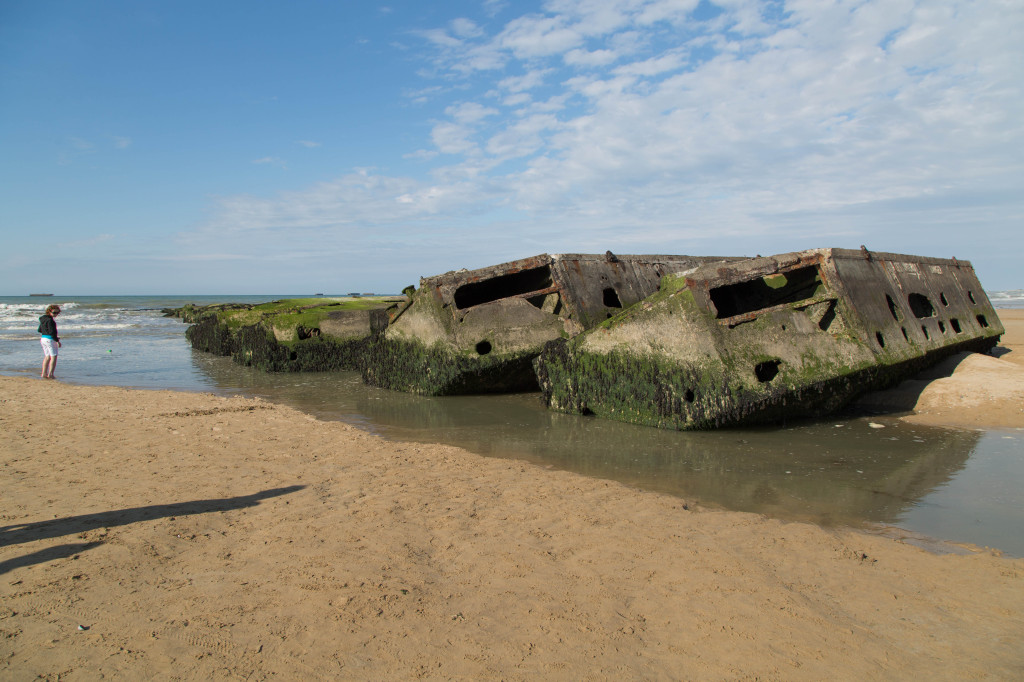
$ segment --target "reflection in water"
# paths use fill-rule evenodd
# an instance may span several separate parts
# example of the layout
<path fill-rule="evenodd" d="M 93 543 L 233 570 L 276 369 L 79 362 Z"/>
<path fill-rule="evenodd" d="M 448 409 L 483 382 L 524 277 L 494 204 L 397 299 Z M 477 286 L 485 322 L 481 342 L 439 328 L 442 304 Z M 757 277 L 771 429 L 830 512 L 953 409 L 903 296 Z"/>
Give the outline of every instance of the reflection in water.
<path fill-rule="evenodd" d="M 823 524 L 895 523 L 904 509 L 936 487 L 945 483 L 966 463 L 978 434 L 906 427 L 890 419 L 888 429 L 872 429 L 866 419 L 802 424 L 786 428 L 705 432 L 674 432 L 546 411 L 535 394 L 479 398 L 369 399 L 356 401 L 361 412 L 387 428 L 381 429 L 388 437 L 425 442 L 444 441 L 484 455 L 518 458 L 649 489 L 678 495 L 707 506 L 764 513 L 781 518 L 808 520 Z"/>
<path fill-rule="evenodd" d="M 941 538 L 995 545 L 1013 554 L 1024 554 L 1015 537 L 1022 514 L 1010 512 L 1006 529 L 990 528 L 999 542 L 987 541 L 987 535 L 946 533 L 941 511 L 921 502 L 942 493 L 962 471 L 978 445 L 981 433 L 905 425 L 894 418 L 841 418 L 826 422 L 801 422 L 782 427 L 704 432 L 676 432 L 551 412 L 544 408 L 537 394 L 478 396 L 422 397 L 364 386 L 356 373 L 314 374 L 262 374 L 235 366 L 227 360 L 196 353 L 195 362 L 219 387 L 287 404 L 325 420 L 342 420 L 395 440 L 449 443 L 486 456 L 516 458 L 684 497 L 704 506 L 762 513 L 788 520 L 804 520 L 826 525 L 894 524 Z M 1019 438 L 1006 447 L 1020 447 Z"/>

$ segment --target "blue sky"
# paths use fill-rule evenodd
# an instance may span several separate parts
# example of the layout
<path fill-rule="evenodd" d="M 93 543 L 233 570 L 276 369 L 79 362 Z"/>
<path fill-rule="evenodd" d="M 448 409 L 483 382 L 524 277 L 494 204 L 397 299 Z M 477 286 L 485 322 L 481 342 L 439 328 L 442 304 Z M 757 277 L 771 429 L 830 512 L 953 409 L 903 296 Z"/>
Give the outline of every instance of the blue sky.
<path fill-rule="evenodd" d="M 548 252 L 752 255 L 833 246 L 969 259 L 988 290 L 1024 288 L 1024 4 L 1018 0 L 946 1 L 550 0 L 546 2 L 249 2 L 4 0 L 0 10 L 0 295 L 45 291 L 66 294 L 395 292 L 425 276 Z"/>

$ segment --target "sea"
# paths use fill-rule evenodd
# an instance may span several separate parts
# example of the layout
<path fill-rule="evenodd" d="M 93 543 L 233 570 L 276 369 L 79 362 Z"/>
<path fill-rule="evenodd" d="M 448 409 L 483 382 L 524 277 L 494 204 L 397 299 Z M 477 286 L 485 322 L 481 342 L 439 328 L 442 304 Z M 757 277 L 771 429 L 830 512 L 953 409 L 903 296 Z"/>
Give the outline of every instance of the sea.
<path fill-rule="evenodd" d="M 251 296 L 56 296 L 0 297 L 0 375 L 38 378 L 42 356 L 37 334 L 38 318 L 51 302 L 62 306 L 58 324 L 63 344 L 56 371 L 59 381 L 81 385 L 104 385 L 256 397 L 287 405 L 324 420 L 338 420 L 395 441 L 449 443 L 485 456 L 517 459 L 681 497 L 700 507 L 753 512 L 789 521 L 805 521 L 828 527 L 851 526 L 938 551 L 969 551 L 965 547 L 990 547 L 1010 556 L 1024 556 L 1024 430 L 956 430 L 907 425 L 893 415 L 839 415 L 823 420 L 800 420 L 770 427 L 682 433 L 551 412 L 542 405 L 539 394 L 428 398 L 364 386 L 356 372 L 265 374 L 223 358 L 192 350 L 184 335 L 186 324 L 161 312 L 187 304 L 258 303 L 310 294 Z M 998 308 L 1024 308 L 1024 290 L 987 292 Z"/>

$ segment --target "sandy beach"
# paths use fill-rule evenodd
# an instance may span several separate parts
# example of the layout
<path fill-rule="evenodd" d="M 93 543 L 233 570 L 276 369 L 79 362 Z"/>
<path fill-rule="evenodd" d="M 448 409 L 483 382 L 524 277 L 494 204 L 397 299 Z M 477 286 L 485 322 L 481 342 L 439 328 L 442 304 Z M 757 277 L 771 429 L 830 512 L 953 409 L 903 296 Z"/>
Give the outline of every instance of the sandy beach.
<path fill-rule="evenodd" d="M 13 680 L 178 679 L 667 679 L 704 680 L 1023 679 L 1024 668 L 1024 562 L 987 551 L 940 555 L 890 538 L 733 512 L 705 511 L 678 498 L 514 461 L 484 458 L 450 446 L 391 443 L 338 422 L 320 422 L 293 409 L 257 400 L 171 392 L 74 386 L 55 381 L 0 377 L 0 678 Z M 999 310 L 1008 333 L 994 355 L 954 357 L 928 374 L 871 398 L 875 406 L 914 409 L 905 419 L 954 428 L 1024 428 L 1024 310 Z"/>
<path fill-rule="evenodd" d="M 909 412 L 901 418 L 908 422 L 932 426 L 982 429 L 995 428 L 1024 428 L 1024 309 L 1002 309 L 997 312 L 1007 332 L 990 355 L 963 353 L 950 357 L 930 369 L 890 390 L 870 394 L 858 401 L 861 407 Z"/>

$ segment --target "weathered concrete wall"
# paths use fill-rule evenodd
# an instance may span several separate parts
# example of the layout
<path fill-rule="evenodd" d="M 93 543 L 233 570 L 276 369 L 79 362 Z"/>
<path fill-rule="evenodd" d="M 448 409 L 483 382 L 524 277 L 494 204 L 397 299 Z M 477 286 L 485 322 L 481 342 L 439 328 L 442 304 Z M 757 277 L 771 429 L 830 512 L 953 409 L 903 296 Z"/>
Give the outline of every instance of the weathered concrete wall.
<path fill-rule="evenodd" d="M 542 255 L 472 271 L 455 271 L 421 280 L 420 288 L 412 294 L 409 306 L 399 312 L 381 338 L 376 341 L 363 377 L 368 384 L 399 390 L 435 395 L 478 392 L 500 392 L 537 389 L 532 363 L 547 341 L 572 337 L 618 313 L 658 290 L 663 275 L 723 259 L 709 257 L 614 255 L 609 253 L 602 255 L 572 254 Z"/>
<path fill-rule="evenodd" d="M 356 338 L 364 338 L 370 336 L 373 330 L 372 328 L 370 310 L 353 310 L 351 311 L 339 311 L 329 312 L 327 318 L 318 323 L 321 334 L 340 340 Z"/>
<path fill-rule="evenodd" d="M 878 351 L 901 356 L 905 347 L 928 353 L 973 338 L 996 339 L 1005 332 L 970 263 L 965 261 L 924 258 L 910 258 L 884 253 L 862 254 L 858 252 L 834 250 L 833 257 L 837 278 L 841 282 L 850 305 L 869 336 L 873 330 Z"/>
<path fill-rule="evenodd" d="M 984 351 L 994 346 L 1003 330 L 969 263 L 835 249 L 816 250 L 702 267 L 683 277 L 666 277 L 661 292 L 576 338 L 549 342 L 535 364 L 544 396 L 551 408 L 667 428 L 695 429 L 778 420 L 786 417 L 830 413 L 863 391 L 891 384 L 949 354 L 965 350 Z"/>

